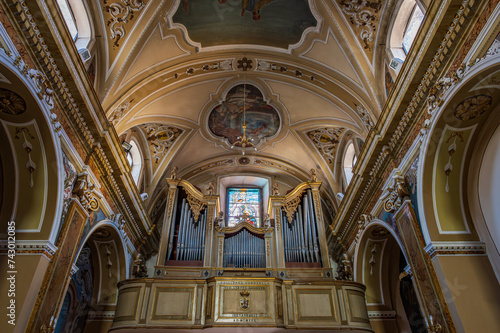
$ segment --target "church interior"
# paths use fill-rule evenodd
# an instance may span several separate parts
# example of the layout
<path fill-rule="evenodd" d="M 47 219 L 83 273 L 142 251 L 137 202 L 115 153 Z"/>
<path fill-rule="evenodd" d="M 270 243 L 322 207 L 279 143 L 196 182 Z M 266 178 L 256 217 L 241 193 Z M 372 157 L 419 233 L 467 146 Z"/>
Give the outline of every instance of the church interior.
<path fill-rule="evenodd" d="M 500 190 L 500 3 L 494 0 L 0 0 L 0 188 L 0 267 L 1 331 L 40 333 L 225 332 L 368 332 L 381 333 L 500 332 Z"/>

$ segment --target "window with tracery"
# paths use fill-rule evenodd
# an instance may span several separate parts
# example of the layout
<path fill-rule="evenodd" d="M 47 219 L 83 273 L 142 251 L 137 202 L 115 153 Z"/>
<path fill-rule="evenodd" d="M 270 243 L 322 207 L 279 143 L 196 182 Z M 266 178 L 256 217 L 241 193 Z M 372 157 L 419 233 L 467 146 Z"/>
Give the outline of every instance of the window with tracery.
<path fill-rule="evenodd" d="M 233 226 L 244 221 L 248 222 L 258 227 L 260 226 L 261 214 L 261 188 L 236 188 L 232 187 L 227 189 L 227 210 L 228 214 L 227 219 L 227 223 L 229 227 Z"/>

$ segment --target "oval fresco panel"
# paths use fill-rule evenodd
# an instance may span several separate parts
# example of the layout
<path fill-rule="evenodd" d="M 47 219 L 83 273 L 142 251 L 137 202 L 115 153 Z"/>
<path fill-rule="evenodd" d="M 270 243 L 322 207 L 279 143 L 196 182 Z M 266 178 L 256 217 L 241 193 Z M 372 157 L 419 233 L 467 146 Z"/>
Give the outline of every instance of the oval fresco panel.
<path fill-rule="evenodd" d="M 195 42 L 200 43 L 202 47 L 216 46 L 232 44 L 249 44 L 270 46 L 288 49 L 288 45 L 298 43 L 301 39 L 303 33 L 307 28 L 316 26 L 317 22 L 309 7 L 308 0 L 182 0 L 182 4 L 178 8 L 173 17 L 173 22 L 184 25 L 188 32 L 189 38 Z"/>
<path fill-rule="evenodd" d="M 243 103 L 245 103 L 247 129 L 246 133 L 248 138 L 252 138 L 255 145 L 258 145 L 262 139 L 276 135 L 280 127 L 280 118 L 278 112 L 264 101 L 262 94 L 256 87 L 247 84 L 246 86 L 242 85 L 238 85 L 232 88 L 228 93 L 225 101 L 218 105 L 210 112 L 208 122 L 210 131 L 216 136 L 226 138 L 230 144 L 234 144 L 242 135 L 243 111 Z M 246 95 L 244 99 L 244 91 Z"/>

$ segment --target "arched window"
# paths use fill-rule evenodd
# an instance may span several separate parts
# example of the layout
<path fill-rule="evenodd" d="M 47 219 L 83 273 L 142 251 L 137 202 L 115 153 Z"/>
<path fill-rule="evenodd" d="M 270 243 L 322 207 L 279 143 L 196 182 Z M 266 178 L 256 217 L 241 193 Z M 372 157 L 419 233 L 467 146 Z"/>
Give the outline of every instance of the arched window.
<path fill-rule="evenodd" d="M 413 43 L 419 28 L 424 18 L 424 15 L 419 6 L 415 4 L 410 18 L 407 23 L 403 36 L 402 47 L 406 54 L 407 54 L 410 48 Z"/>
<path fill-rule="evenodd" d="M 57 2 L 63 16 L 69 31 L 74 41 L 76 41 L 78 36 L 78 31 L 75 20 L 74 15 L 70 6 L 67 0 L 57 0 Z"/>
<path fill-rule="evenodd" d="M 346 186 L 348 186 L 352 179 L 353 175 L 353 168 L 356 161 L 356 156 L 354 144 L 355 143 L 351 142 L 348 145 L 345 153 L 343 162 L 344 172 L 346 182 Z"/>
<path fill-rule="evenodd" d="M 423 12 L 415 0 L 405 0 L 400 7 L 397 15 L 394 21 L 390 37 L 389 43 L 393 57 L 400 60 L 402 62 L 405 58 L 413 43 L 424 17 L 424 13 Z"/>
<path fill-rule="evenodd" d="M 88 60 L 90 57 L 89 51 L 87 49 L 92 38 L 91 27 L 85 4 L 82 0 L 57 0 L 58 5 L 63 16 L 66 24 L 78 50 L 81 53 L 84 61 Z M 85 52 L 88 54 L 83 54 Z"/>
<path fill-rule="evenodd" d="M 127 159 L 132 169 L 131 174 L 136 184 L 138 184 L 138 183 L 142 169 L 142 158 L 140 150 L 137 144 L 133 139 L 130 143 L 131 147 L 128 153 L 127 154 Z"/>

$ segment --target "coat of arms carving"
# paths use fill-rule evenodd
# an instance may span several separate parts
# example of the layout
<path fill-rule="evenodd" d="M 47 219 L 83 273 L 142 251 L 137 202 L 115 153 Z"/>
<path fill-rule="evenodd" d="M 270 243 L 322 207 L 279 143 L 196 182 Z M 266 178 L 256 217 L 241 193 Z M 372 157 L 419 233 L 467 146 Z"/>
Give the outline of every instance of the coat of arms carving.
<path fill-rule="evenodd" d="M 247 291 L 244 291 L 240 292 L 240 294 L 242 297 L 240 300 L 240 306 L 243 310 L 247 310 L 249 307 L 249 303 L 250 301 L 248 297 L 250 293 Z"/>

